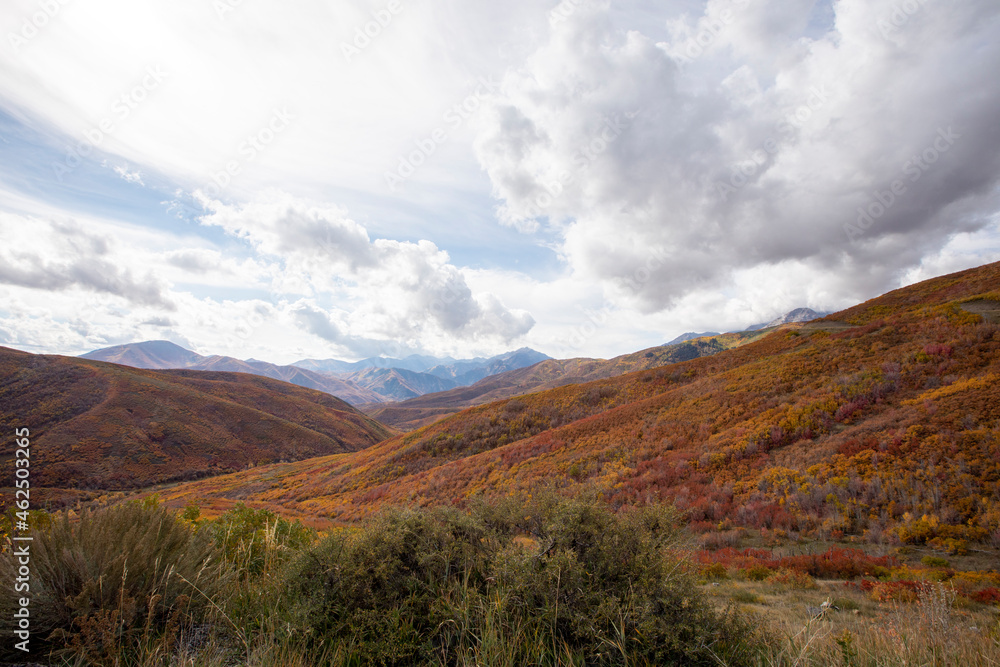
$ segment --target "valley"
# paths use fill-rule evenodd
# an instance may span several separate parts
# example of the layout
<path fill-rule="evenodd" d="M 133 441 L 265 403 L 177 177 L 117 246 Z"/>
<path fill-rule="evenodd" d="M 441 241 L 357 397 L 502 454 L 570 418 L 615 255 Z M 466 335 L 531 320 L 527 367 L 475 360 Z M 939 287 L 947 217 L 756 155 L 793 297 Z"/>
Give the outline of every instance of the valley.
<path fill-rule="evenodd" d="M 784 322 L 741 332 L 700 336 L 610 359 L 549 359 L 394 403 L 364 404 L 365 413 L 328 393 L 255 374 L 212 370 L 147 370 L 89 359 L 36 355 L 0 347 L 0 400 L 5 428 L 31 424 L 34 523 L 48 526 L 45 540 L 74 540 L 67 531 L 105 531 L 103 542 L 129 544 L 135 526 L 164 526 L 215 551 L 221 577 L 236 577 L 226 623 L 211 620 L 213 642 L 252 644 L 244 628 L 264 627 L 252 649 L 311 665 L 324 646 L 339 645 L 333 664 L 364 658 L 397 665 L 429 654 L 466 655 L 471 651 L 544 660 L 556 650 L 519 634 L 561 639 L 565 655 L 595 657 L 626 626 L 645 637 L 620 644 L 634 656 L 681 650 L 689 664 L 757 664 L 796 665 L 804 656 L 825 665 L 894 653 L 905 664 L 925 662 L 940 653 L 979 666 L 996 653 L 991 640 L 1000 593 L 1000 397 L 1000 330 L 995 320 L 1000 262 L 915 284 L 819 319 Z M 146 345 L 125 350 L 115 359 L 128 364 L 205 364 L 179 348 Z M 382 395 L 428 372 L 370 366 L 349 373 L 382 379 Z M 692 623 L 704 643 L 672 644 L 678 623 Z M 481 639 L 495 621 L 510 625 L 513 638 L 494 643 Z M 470 624 L 446 633 L 436 613 Z M 649 589 L 674 601 L 669 608 L 646 595 Z M 78 524 L 51 516 L 72 507 Z M 13 508 L 7 505 L 4 532 L 11 534 Z M 641 590 L 624 585 L 635 576 L 647 582 Z M 307 610 L 293 621 L 284 616 L 291 608 Z M 270 644 L 293 627 L 301 634 Z M 386 626 L 385 613 L 407 621 Z M 207 608 L 189 619 L 215 618 Z M 577 582 L 563 593 L 563 576 Z M 636 604 L 660 611 L 639 614 Z M 517 606 L 531 595 L 530 611 Z"/>

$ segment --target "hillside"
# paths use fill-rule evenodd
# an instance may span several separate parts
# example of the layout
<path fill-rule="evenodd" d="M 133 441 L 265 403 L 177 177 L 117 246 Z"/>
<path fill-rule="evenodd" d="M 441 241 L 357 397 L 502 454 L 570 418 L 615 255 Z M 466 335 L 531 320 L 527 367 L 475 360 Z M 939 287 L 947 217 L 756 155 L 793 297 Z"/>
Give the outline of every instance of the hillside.
<path fill-rule="evenodd" d="M 916 284 L 809 324 L 790 324 L 748 344 L 710 356 L 594 382 L 563 387 L 480 406 L 359 452 L 267 467 L 171 489 L 167 497 L 176 505 L 192 500 L 224 507 L 240 499 L 294 514 L 320 515 L 341 520 L 364 516 L 383 503 L 437 504 L 459 502 L 481 493 L 501 494 L 546 485 L 568 489 L 595 484 L 615 506 L 665 498 L 688 512 L 696 529 L 717 530 L 739 525 L 823 536 L 856 535 L 872 541 L 890 538 L 905 542 L 1000 539 L 1000 329 L 976 310 L 995 318 L 1000 299 L 1000 263 Z"/>
<path fill-rule="evenodd" d="M 718 353 L 761 337 L 764 332 L 739 332 L 726 334 L 719 334 L 699 340 L 689 340 L 682 343 L 656 347 L 607 360 L 583 358 L 563 360 L 549 359 L 528 367 L 509 371 L 488 377 L 470 386 L 422 396 L 397 403 L 381 404 L 363 404 L 358 407 L 383 423 L 404 430 L 410 430 L 424 426 L 467 408 L 519 395 L 567 385 L 612 377 L 639 370 L 647 369 Z"/>
<path fill-rule="evenodd" d="M 141 487 L 170 480 L 192 479 L 276 461 L 292 461 L 325 454 L 354 451 L 367 447 L 391 435 L 389 430 L 338 399 L 324 393 L 254 375 L 183 370 L 153 371 L 70 357 L 36 355 L 0 347 L 0 427 L 6 434 L 26 425 L 31 431 L 31 477 L 33 489 L 120 489 Z M 13 470 L 13 439 L 5 438 L 0 445 L 0 459 Z"/>
<path fill-rule="evenodd" d="M 169 369 L 182 369 L 246 373 L 263 376 L 330 394 L 354 405 L 386 400 L 381 395 L 341 378 L 304 369 L 293 365 L 283 366 L 256 360 L 243 360 L 221 355 L 203 356 L 167 341 L 146 341 L 137 343 L 105 348 L 84 354 L 80 358 L 120 364 L 136 368 L 162 370 Z"/>

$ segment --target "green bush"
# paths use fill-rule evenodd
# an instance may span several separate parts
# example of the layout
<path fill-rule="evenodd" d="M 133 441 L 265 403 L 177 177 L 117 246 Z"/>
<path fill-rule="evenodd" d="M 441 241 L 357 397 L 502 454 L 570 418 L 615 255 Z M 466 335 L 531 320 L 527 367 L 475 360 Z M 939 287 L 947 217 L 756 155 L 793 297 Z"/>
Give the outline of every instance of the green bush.
<path fill-rule="evenodd" d="M 236 507 L 209 523 L 207 529 L 226 561 L 232 564 L 242 576 L 260 575 L 267 570 L 284 562 L 291 556 L 312 544 L 315 539 L 315 532 L 296 521 L 289 521 L 268 510 L 257 510 L 240 503 Z M 195 513 L 189 507 L 184 513 L 190 515 Z"/>
<path fill-rule="evenodd" d="M 832 600 L 832 605 L 843 611 L 851 611 L 860 609 L 860 604 L 853 599 L 844 597 L 837 597 Z"/>
<path fill-rule="evenodd" d="M 763 581 L 772 575 L 772 570 L 763 565 L 756 564 L 739 572 L 740 576 L 750 581 Z"/>
<path fill-rule="evenodd" d="M 353 641 L 359 645 L 357 653 L 363 664 L 412 664 L 426 657 L 432 649 L 428 641 L 453 614 L 449 606 L 458 589 L 473 577 L 483 575 L 475 565 L 482 558 L 484 531 L 466 515 L 450 510 L 421 511 L 388 509 L 359 529 L 344 529 L 333 532 L 318 545 L 306 553 L 293 568 L 288 583 L 291 599 L 301 607 L 303 631 L 318 641 Z"/>
<path fill-rule="evenodd" d="M 756 594 L 750 591 L 742 590 L 738 590 L 731 595 L 731 599 L 735 602 L 750 604 L 757 604 L 762 602 L 762 599 Z"/>
<path fill-rule="evenodd" d="M 725 566 L 721 563 L 712 563 L 701 568 L 700 573 L 703 578 L 707 580 L 712 580 L 716 581 L 728 579 L 729 575 Z"/>
<path fill-rule="evenodd" d="M 947 568 L 950 564 L 948 560 L 944 558 L 929 555 L 921 558 L 921 563 L 927 567 L 932 568 Z"/>
<path fill-rule="evenodd" d="M 217 555 L 209 538 L 199 535 L 164 509 L 148 504 L 131 503 L 83 512 L 76 520 L 66 513 L 56 516 L 47 529 L 37 531 L 31 547 L 32 653 L 42 644 L 46 652 L 75 655 L 89 664 L 115 664 L 122 655 L 158 638 L 170 637 L 204 616 L 211 598 L 217 596 L 230 578 L 229 570 Z M 4 574 L 11 574 L 16 565 L 10 553 L 3 555 Z M 13 604 L 12 595 L 0 596 L 6 606 Z M 10 611 L 4 608 L 4 619 L 10 619 Z M 4 642 L 4 650 L 10 650 L 10 642 Z"/>
<path fill-rule="evenodd" d="M 681 524 L 677 513 L 662 506 L 615 512 L 594 499 L 569 500 L 548 496 L 525 503 L 513 500 L 480 504 L 469 514 L 451 510 L 387 510 L 359 528 L 336 531 L 300 557 L 291 568 L 285 592 L 291 612 L 287 623 L 316 646 L 350 645 L 359 664 L 541 664 L 570 659 L 596 665 L 641 664 L 717 664 L 714 653 L 735 666 L 748 659 L 746 653 L 759 637 L 740 615 L 715 613 L 698 590 L 685 565 L 669 553 Z"/>

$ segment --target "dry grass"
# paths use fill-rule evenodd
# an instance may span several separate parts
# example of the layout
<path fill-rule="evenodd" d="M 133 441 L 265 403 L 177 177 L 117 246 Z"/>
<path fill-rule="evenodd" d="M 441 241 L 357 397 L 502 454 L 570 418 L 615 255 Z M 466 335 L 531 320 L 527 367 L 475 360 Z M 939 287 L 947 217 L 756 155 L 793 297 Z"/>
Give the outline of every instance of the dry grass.
<path fill-rule="evenodd" d="M 765 582 L 731 581 L 710 583 L 704 588 L 721 606 L 732 601 L 755 600 L 743 607 L 757 614 L 774 630 L 777 640 L 759 660 L 761 667 L 798 667 L 835 665 L 846 667 L 995 667 L 1000 664 L 1000 608 L 963 602 L 948 585 L 939 584 L 922 593 L 914 603 L 878 603 L 861 591 L 845 588 L 841 582 L 819 582 L 817 589 L 791 589 Z M 839 608 L 816 617 L 808 611 L 828 599 Z"/>

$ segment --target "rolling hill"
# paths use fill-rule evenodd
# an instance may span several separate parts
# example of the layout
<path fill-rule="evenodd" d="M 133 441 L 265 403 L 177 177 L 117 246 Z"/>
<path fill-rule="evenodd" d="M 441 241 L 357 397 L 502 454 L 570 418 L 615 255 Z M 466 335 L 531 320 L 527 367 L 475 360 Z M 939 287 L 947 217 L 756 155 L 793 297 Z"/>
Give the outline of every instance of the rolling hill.
<path fill-rule="evenodd" d="M 361 451 L 266 467 L 167 489 L 164 496 L 177 505 L 192 501 L 221 508 L 240 500 L 290 513 L 351 521 L 387 503 L 457 504 L 481 494 L 502 494 L 545 486 L 567 490 L 596 486 L 613 506 L 666 498 L 688 512 L 696 530 L 725 530 L 739 526 L 812 535 L 933 544 L 1000 539 L 1000 329 L 996 318 L 1000 304 L 1000 265 L 996 263 L 906 287 L 816 322 L 788 324 L 750 343 L 714 355 L 583 384 L 570 385 L 479 406 Z"/>
<path fill-rule="evenodd" d="M 142 487 L 171 480 L 190 479 L 239 470 L 261 464 L 363 449 L 389 436 L 391 431 L 332 395 L 263 377 L 236 373 L 180 370 L 152 371 L 78 358 L 31 354 L 0 347 L 0 428 L 7 434 L 22 426 L 31 430 L 31 489 L 122 489 Z M 0 456 L 13 470 L 13 440 L 5 437 L 0 445 Z"/>
<path fill-rule="evenodd" d="M 170 369 L 182 369 L 246 373 L 268 377 L 333 395 L 351 404 L 378 402 L 385 400 L 381 395 L 347 380 L 294 366 L 282 366 L 258 360 L 241 360 L 231 357 L 219 355 L 203 356 L 167 341 L 147 341 L 100 349 L 80 356 L 80 358 L 120 364 L 136 368 L 165 370 Z"/>
<path fill-rule="evenodd" d="M 606 378 L 717 353 L 762 337 L 763 332 L 756 331 L 714 335 L 707 338 L 651 348 L 608 360 L 581 358 L 562 360 L 549 359 L 525 368 L 516 369 L 488 377 L 470 386 L 421 396 L 396 403 L 363 404 L 358 407 L 383 423 L 404 430 L 418 428 L 467 408 L 514 396 L 571 384 Z"/>

